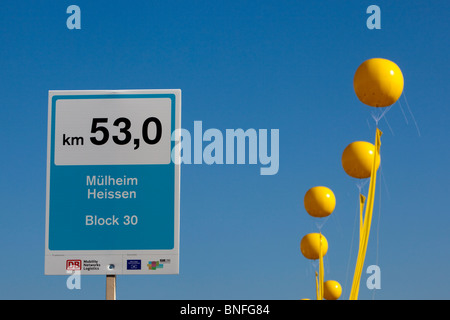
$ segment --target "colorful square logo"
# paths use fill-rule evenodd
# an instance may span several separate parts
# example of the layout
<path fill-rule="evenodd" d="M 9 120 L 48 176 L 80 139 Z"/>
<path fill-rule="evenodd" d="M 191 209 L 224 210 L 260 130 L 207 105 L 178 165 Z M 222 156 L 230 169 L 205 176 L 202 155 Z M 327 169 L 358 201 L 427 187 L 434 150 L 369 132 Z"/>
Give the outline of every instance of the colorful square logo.
<path fill-rule="evenodd" d="M 150 271 L 151 270 L 155 270 L 163 268 L 164 265 L 158 261 L 149 261 L 147 265 Z"/>

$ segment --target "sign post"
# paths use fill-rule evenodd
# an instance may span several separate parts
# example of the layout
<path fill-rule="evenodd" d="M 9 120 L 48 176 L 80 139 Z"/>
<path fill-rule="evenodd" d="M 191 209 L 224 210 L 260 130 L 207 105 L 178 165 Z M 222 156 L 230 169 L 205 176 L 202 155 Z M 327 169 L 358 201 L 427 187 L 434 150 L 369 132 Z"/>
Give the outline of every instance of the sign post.
<path fill-rule="evenodd" d="M 114 275 L 106 275 L 106 300 L 116 300 L 116 276 Z"/>
<path fill-rule="evenodd" d="M 115 274 L 179 274 L 179 217 L 180 167 L 177 153 L 173 152 L 175 144 L 180 142 L 173 132 L 181 127 L 181 91 L 177 89 L 163 90 L 131 90 L 49 91 L 47 174 L 45 275 L 65 275 L 78 271 L 83 275 L 112 275 L 114 282 L 115 293 Z M 115 296 L 107 291 L 107 297 Z"/>

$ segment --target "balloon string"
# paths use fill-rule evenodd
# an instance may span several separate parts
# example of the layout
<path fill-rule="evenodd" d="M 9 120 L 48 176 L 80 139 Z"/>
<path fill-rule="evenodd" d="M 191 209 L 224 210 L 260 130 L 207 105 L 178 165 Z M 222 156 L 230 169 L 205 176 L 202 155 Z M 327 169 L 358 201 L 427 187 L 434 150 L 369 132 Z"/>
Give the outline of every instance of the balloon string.
<path fill-rule="evenodd" d="M 362 235 L 359 247 L 358 255 L 355 270 L 350 296 L 350 300 L 357 300 L 359 291 L 360 281 L 361 276 L 365 258 L 370 231 L 373 210 L 374 198 L 375 194 L 376 176 L 377 167 L 376 166 L 376 160 L 379 154 L 381 141 L 380 140 L 382 133 L 377 127 L 376 132 L 375 149 L 370 180 L 370 185 L 368 195 L 367 202 L 362 229 Z"/>
<path fill-rule="evenodd" d="M 320 220 L 315 220 L 315 224 L 318 229 L 318 230 L 320 233 L 323 227 L 327 221 L 329 217 L 329 216 L 326 217 L 318 219 Z"/>
<path fill-rule="evenodd" d="M 416 120 L 413 113 L 412 112 L 408 102 L 406 98 L 406 96 L 403 92 L 403 96 L 407 107 L 410 114 L 412 118 L 418 133 L 418 134 L 420 138 L 421 134 Z"/>
<path fill-rule="evenodd" d="M 418 125 L 413 113 L 412 112 L 406 97 L 405 93 L 402 93 L 406 106 L 413 121 L 419 136 L 420 138 L 421 134 Z M 409 124 L 409 123 L 406 115 L 404 110 L 403 109 L 400 99 L 396 102 L 398 102 L 405 121 L 408 126 Z"/>
<path fill-rule="evenodd" d="M 356 185 L 359 191 L 359 194 L 363 193 L 362 192 L 362 190 L 370 179 L 359 179 L 356 183 Z"/>
<path fill-rule="evenodd" d="M 374 120 L 376 124 L 376 128 L 378 128 L 379 121 L 385 116 L 387 112 L 391 109 L 392 105 L 391 106 L 385 107 L 382 108 L 382 112 L 380 113 L 378 108 L 374 109 L 377 111 L 373 111 L 372 110 L 371 115 Z"/>
<path fill-rule="evenodd" d="M 401 103 L 400 100 L 398 100 L 399 106 L 402 113 L 404 117 L 404 119 L 407 125 L 409 124 L 408 120 L 404 111 Z"/>

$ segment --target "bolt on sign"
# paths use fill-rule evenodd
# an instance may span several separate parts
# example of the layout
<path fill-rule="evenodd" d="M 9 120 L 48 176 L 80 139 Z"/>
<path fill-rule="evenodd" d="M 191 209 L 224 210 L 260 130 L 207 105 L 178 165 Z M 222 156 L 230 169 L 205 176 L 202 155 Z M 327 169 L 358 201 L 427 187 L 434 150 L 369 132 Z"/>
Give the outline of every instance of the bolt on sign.
<path fill-rule="evenodd" d="M 180 167 L 179 154 L 171 152 L 181 140 L 176 135 L 181 127 L 181 90 L 177 89 L 161 90 L 125 90 L 49 91 L 47 170 L 45 275 L 60 275 L 80 271 L 82 275 L 135 274 L 179 274 L 179 255 Z"/>

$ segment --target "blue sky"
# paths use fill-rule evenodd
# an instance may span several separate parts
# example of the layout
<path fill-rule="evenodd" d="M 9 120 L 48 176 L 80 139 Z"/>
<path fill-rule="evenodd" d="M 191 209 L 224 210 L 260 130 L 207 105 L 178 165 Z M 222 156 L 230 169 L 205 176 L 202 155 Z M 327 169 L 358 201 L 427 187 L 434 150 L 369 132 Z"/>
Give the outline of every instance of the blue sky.
<path fill-rule="evenodd" d="M 352 81 L 355 70 L 365 60 L 376 57 L 390 59 L 399 65 L 406 80 L 403 95 L 380 122 L 382 164 L 378 181 L 374 219 L 365 266 L 379 264 L 381 271 L 381 290 L 366 289 L 367 274 L 363 273 L 360 299 L 449 299 L 448 213 L 449 113 L 447 108 L 449 39 L 447 35 L 449 3 L 441 1 L 219 1 L 76 1 L 5 2 L 0 3 L 0 70 L 2 171 L 0 183 L 1 218 L 0 241 L 2 260 L 0 267 L 0 299 L 104 299 L 105 276 L 82 276 L 81 290 L 67 290 L 65 276 L 44 276 L 44 252 L 48 90 L 143 89 L 177 88 L 182 90 L 182 127 L 192 131 L 194 121 L 202 121 L 204 129 L 280 129 L 280 167 L 276 176 L 259 175 L 260 165 L 183 165 L 181 172 L 181 217 L 180 274 L 161 276 L 118 276 L 118 299 L 288 299 L 315 298 L 314 266 L 301 255 L 298 245 L 304 234 L 318 231 L 315 222 L 303 208 L 303 196 L 312 186 L 325 185 L 332 189 L 337 199 L 336 209 L 321 229 L 329 241 L 329 251 L 325 258 L 325 279 L 336 279 L 344 288 L 343 299 L 348 299 L 356 256 L 355 216 L 358 206 L 358 190 L 354 180 L 344 173 L 340 160 L 342 152 L 350 142 L 358 140 L 374 141 L 375 127 L 370 108 L 360 103 L 353 91 Z M 81 8 L 81 30 L 68 30 L 66 8 L 73 3 Z M 381 30 L 368 30 L 366 8 L 374 3 L 381 8 Z"/>

